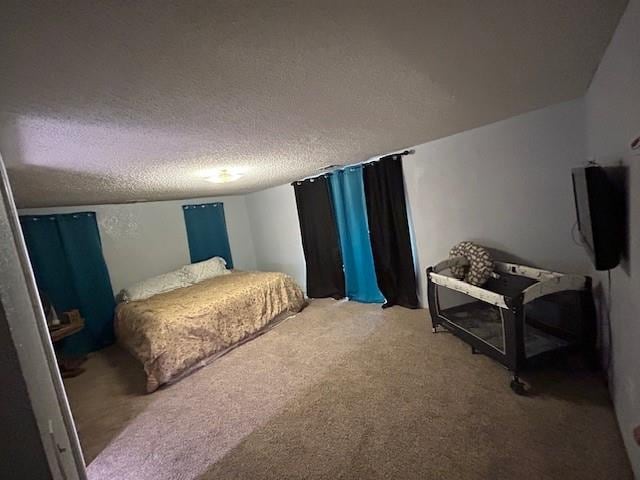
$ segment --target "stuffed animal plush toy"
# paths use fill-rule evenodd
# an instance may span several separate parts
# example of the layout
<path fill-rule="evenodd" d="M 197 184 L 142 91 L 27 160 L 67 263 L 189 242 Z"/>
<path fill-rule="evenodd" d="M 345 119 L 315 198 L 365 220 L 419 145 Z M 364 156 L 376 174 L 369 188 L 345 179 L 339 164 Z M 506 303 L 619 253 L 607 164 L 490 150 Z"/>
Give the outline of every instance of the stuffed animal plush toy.
<path fill-rule="evenodd" d="M 450 252 L 450 257 L 464 257 L 468 262 L 469 266 L 455 266 L 450 268 L 452 276 L 460 280 L 463 280 L 472 285 L 477 286 L 481 286 L 493 275 L 494 264 L 490 254 L 484 247 L 475 244 L 469 241 L 463 241 L 452 248 Z"/>

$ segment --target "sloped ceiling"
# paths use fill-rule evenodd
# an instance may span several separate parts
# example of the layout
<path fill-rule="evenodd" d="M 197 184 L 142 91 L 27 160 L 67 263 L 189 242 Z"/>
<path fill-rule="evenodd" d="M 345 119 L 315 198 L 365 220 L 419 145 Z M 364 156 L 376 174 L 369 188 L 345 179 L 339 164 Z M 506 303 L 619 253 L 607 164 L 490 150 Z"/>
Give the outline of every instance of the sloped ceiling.
<path fill-rule="evenodd" d="M 0 10 L 0 147 L 19 207 L 126 202 L 243 193 L 284 183 L 313 173 L 325 165 L 352 163 L 583 95 L 626 4 L 626 0 L 471 0 L 211 1 L 3 1 Z M 247 175 L 235 183 L 216 185 L 202 179 L 209 169 L 222 167 L 243 168 Z"/>

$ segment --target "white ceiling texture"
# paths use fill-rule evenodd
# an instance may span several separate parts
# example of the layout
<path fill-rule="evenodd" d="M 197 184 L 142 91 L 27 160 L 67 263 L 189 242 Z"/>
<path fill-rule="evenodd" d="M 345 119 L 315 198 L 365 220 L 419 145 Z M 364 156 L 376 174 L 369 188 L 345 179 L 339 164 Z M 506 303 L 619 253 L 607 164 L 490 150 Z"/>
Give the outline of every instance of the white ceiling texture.
<path fill-rule="evenodd" d="M 329 164 L 353 163 L 583 95 L 625 6 L 627 0 L 367 0 L 315 1 L 109 0 L 25 1 L 3 0 L 0 7 L 0 150 L 7 166 L 19 207 L 127 202 L 244 193 L 302 178 Z M 242 169 L 246 174 L 239 181 L 213 185 L 202 178 L 216 168 Z"/>

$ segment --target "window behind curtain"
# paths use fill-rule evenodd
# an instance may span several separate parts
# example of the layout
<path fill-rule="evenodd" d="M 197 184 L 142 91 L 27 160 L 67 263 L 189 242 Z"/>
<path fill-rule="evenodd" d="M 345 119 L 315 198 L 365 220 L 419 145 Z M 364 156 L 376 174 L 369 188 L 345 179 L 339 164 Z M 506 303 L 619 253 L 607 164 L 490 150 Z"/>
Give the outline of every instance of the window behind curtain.
<path fill-rule="evenodd" d="M 190 254 L 191 263 L 202 261 L 217 256 L 225 258 L 228 268 L 233 268 L 233 264 L 227 230 L 223 203 L 217 201 L 216 203 L 184 205 L 183 210 Z"/>

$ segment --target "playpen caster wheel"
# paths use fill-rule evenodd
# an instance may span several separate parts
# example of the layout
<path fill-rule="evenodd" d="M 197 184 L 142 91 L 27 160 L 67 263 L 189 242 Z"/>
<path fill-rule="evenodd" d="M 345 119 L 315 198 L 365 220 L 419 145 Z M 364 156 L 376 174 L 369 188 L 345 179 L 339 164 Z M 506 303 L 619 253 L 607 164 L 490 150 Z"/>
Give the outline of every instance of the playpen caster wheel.
<path fill-rule="evenodd" d="M 437 327 L 433 326 L 435 327 L 432 327 L 432 333 L 437 333 Z"/>
<path fill-rule="evenodd" d="M 525 383 L 520 382 L 518 378 L 515 378 L 511 380 L 510 386 L 512 390 L 512 391 L 518 395 L 526 395 Z"/>

